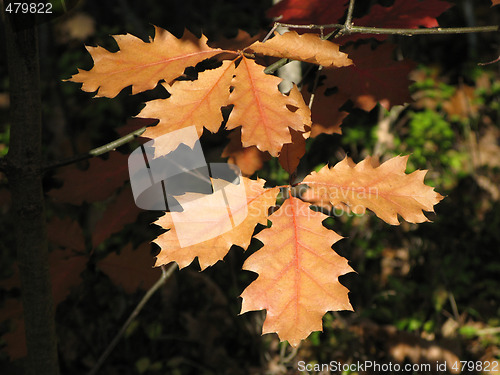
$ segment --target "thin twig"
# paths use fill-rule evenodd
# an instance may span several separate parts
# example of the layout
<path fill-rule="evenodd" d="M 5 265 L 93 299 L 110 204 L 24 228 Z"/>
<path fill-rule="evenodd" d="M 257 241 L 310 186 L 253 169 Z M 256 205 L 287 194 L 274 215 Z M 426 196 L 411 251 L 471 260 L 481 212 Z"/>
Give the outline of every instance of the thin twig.
<path fill-rule="evenodd" d="M 272 36 L 274 32 L 278 27 L 279 23 L 277 22 L 275 22 L 272 28 L 264 38 L 262 41 L 262 43 L 266 41 Z"/>
<path fill-rule="evenodd" d="M 162 274 L 158 280 L 147 292 L 133 311 L 127 320 L 123 325 L 112 341 L 98 360 L 88 375 L 96 375 L 102 365 L 114 349 L 118 343 L 125 333 L 125 332 L 128 327 L 137 316 L 144 306 L 155 292 L 167 281 L 177 267 L 177 263 L 173 263 L 167 270 L 165 266 L 161 266 Z"/>
<path fill-rule="evenodd" d="M 351 26 L 348 30 L 344 24 L 333 24 L 317 25 L 313 24 L 305 25 L 277 23 L 280 26 L 291 28 L 310 29 L 341 29 L 344 34 L 362 33 L 367 34 L 405 35 L 407 36 L 427 34 L 459 34 L 468 33 L 487 32 L 500 31 L 500 26 L 495 25 L 490 26 L 468 27 L 446 28 L 423 28 L 419 29 L 403 28 L 383 28 L 359 26 Z"/>
<path fill-rule="evenodd" d="M 109 143 L 91 150 L 88 153 L 75 156 L 65 160 L 47 165 L 43 167 L 44 172 L 52 169 L 64 166 L 71 164 L 97 156 L 101 155 L 114 150 L 119 147 L 133 140 L 138 137 L 145 132 L 146 128 L 147 127 L 143 127 L 126 135 L 120 138 Z"/>
<path fill-rule="evenodd" d="M 347 15 L 346 20 L 344 25 L 345 29 L 350 30 L 352 25 L 352 19 L 353 15 L 354 7 L 355 0 L 350 0 Z"/>

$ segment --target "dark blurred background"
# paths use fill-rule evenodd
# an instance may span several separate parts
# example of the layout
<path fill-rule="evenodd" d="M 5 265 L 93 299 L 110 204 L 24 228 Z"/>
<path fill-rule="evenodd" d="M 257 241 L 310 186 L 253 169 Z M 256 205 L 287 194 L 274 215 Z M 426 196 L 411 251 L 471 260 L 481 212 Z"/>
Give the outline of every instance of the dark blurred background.
<path fill-rule="evenodd" d="M 299 178 L 327 163 L 334 164 L 347 155 L 358 162 L 368 155 L 378 155 L 382 161 L 393 156 L 411 154 L 407 172 L 428 168 L 426 182 L 447 198 L 436 206 L 436 214 L 427 214 L 433 223 L 388 225 L 373 215 L 334 215 L 323 224 L 346 237 L 334 247 L 358 273 L 341 277 L 341 282 L 348 287 L 355 312 L 326 313 L 323 333 L 315 332 L 296 351 L 278 341 L 276 334 L 260 336 L 264 312 L 254 312 L 239 316 L 242 290 L 257 276 L 241 269 L 244 259 L 261 246 L 255 239 L 246 253 L 235 246 L 223 261 L 200 273 L 197 262 L 176 273 L 146 306 L 100 371 L 105 374 L 296 374 L 298 361 L 327 363 L 333 360 L 345 363 L 368 360 L 384 363 L 433 363 L 447 361 L 449 369 L 456 360 L 500 362 L 500 256 L 500 80 L 500 63 L 480 67 L 477 63 L 492 61 L 500 55 L 499 33 L 486 34 L 395 37 L 390 40 L 399 46 L 397 53 L 418 63 L 410 77 L 415 81 L 410 88 L 414 102 L 388 111 L 379 106 L 368 112 L 350 107 L 342 126 L 343 135 L 322 135 L 307 141 L 308 152 L 297 169 Z M 132 96 L 128 87 L 114 99 L 98 98 L 81 91 L 78 84 L 63 82 L 80 69 L 90 70 L 93 62 L 84 45 L 118 49 L 110 35 L 130 33 L 146 41 L 158 25 L 180 38 L 185 29 L 214 41 L 235 36 L 240 28 L 252 35 L 269 30 L 273 22 L 265 15 L 272 1 L 185 0 L 181 1 L 82 0 L 71 5 L 65 15 L 39 25 L 45 161 L 49 164 L 111 141 L 139 127 L 128 119 L 138 114 L 144 102 L 166 94 L 158 89 Z M 66 204 L 47 196 L 48 226 L 53 229 L 52 249 L 66 248 L 67 238 L 60 238 L 64 220 L 75 224 L 81 244 L 73 247 L 90 259 L 79 268 L 77 281 L 63 278 L 58 282 L 68 284 L 68 293 L 56 309 L 62 374 L 82 374 L 89 371 L 152 282 L 141 274 L 135 287 L 125 288 L 123 279 L 132 277 L 126 266 L 134 260 L 111 262 L 114 273 L 100 263 L 112 254 L 124 254 L 127 247 L 141 249 L 152 266 L 155 249 L 149 242 L 162 231 L 150 224 L 159 214 L 136 211 L 132 218 L 97 244 L 94 237 L 97 225 L 125 186 L 103 202 Z M 0 268 L 1 339 L 0 373 L 18 373 L 23 356 L 22 335 L 15 335 L 21 324 L 15 317 L 20 289 L 10 282 L 15 276 L 15 249 L 9 212 L 10 203 L 5 178 L 0 174 Z M 437 19 L 443 27 L 500 24 L 500 6 L 492 8 L 489 0 L 452 1 L 456 5 Z M 9 88 L 5 53 L 0 56 L 0 156 L 7 154 L 9 138 Z M 275 184 L 287 184 L 289 176 L 274 159 L 269 161 L 255 175 Z M 217 161 L 227 141 L 224 132 L 202 138 L 208 161 Z M 63 183 L 57 169 L 48 172 L 44 183 L 47 192 L 57 190 Z M 359 2 L 354 16 L 362 17 L 373 3 L 391 6 L 390 0 Z M 139 145 L 135 142 L 118 150 L 126 154 Z M 129 214 L 128 210 L 117 210 L 116 216 Z M 88 161 L 76 165 L 85 171 Z M 2 33 L 0 51 L 5 51 Z"/>

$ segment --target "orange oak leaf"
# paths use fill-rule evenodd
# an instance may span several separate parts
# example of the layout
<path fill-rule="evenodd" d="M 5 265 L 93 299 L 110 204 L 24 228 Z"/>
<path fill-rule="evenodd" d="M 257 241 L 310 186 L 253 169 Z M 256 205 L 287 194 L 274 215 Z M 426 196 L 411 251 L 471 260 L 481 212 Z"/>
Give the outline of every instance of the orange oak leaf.
<path fill-rule="evenodd" d="M 279 162 L 283 169 L 285 169 L 291 175 L 296 169 L 301 159 L 304 155 L 306 151 L 306 144 L 305 140 L 309 135 L 309 133 L 302 133 L 291 129 L 292 143 L 284 144 L 279 157 Z"/>
<path fill-rule="evenodd" d="M 94 202 L 103 200 L 112 195 L 116 188 L 121 186 L 129 179 L 128 164 L 128 156 L 115 151 L 111 151 L 108 159 L 94 158 L 90 159 L 88 169 L 84 170 L 80 170 L 73 165 L 62 168 L 55 177 L 65 182 L 61 188 L 52 190 L 48 193 L 55 201 L 77 205 L 81 205 L 84 201 L 89 202 Z"/>
<path fill-rule="evenodd" d="M 324 84 L 328 87 L 334 86 L 338 88 L 338 93 L 351 99 L 356 106 L 366 111 L 372 110 L 378 101 L 387 109 L 394 105 L 403 104 L 411 101 L 408 87 L 411 82 L 408 77 L 411 70 L 415 67 L 415 63 L 408 60 L 396 61 L 391 58 L 395 46 L 388 44 L 383 44 L 374 50 L 368 45 L 363 45 L 354 50 L 349 50 L 349 54 L 355 65 L 336 69 L 323 69 L 327 77 Z"/>
<path fill-rule="evenodd" d="M 159 119 L 159 123 L 155 126 L 147 128 L 142 137 L 155 138 L 170 132 L 190 126 L 195 125 L 199 136 L 203 133 L 203 127 L 212 132 L 217 132 L 223 120 L 221 107 L 228 105 L 231 82 L 235 68 L 233 61 L 224 61 L 221 67 L 199 73 L 198 79 L 194 81 L 177 81 L 172 86 L 167 88 L 171 95 L 168 99 L 158 99 L 147 102 L 143 110 L 139 113 L 138 117 Z M 167 153 L 160 150 L 161 155 Z"/>
<path fill-rule="evenodd" d="M 310 123 L 304 123 L 303 118 L 297 111 L 292 111 L 287 107 L 300 108 L 300 103 L 291 96 L 284 95 L 277 88 L 282 79 L 264 73 L 264 67 L 243 56 L 236 70 L 233 82 L 234 90 L 230 95 L 229 102 L 234 105 L 226 125 L 229 130 L 241 126 L 243 148 L 255 145 L 260 151 L 268 151 L 272 156 L 277 157 L 284 143 L 291 143 L 291 137 L 289 128 L 299 131 L 304 131 L 304 125 L 310 125 Z"/>
<path fill-rule="evenodd" d="M 492 6 L 499 5 L 500 4 L 500 0 L 491 0 L 492 4 Z"/>
<path fill-rule="evenodd" d="M 94 61 L 94 67 L 88 71 L 81 70 L 68 80 L 75 82 L 83 83 L 82 90 L 89 92 L 97 91 L 96 97 L 115 97 L 123 88 L 132 85 L 132 94 L 152 89 L 157 85 L 158 81 L 163 80 L 168 83 L 182 75 L 186 67 L 193 66 L 205 59 L 210 58 L 224 51 L 220 49 L 214 49 L 209 47 L 205 36 L 198 38 L 186 30 L 180 40 L 167 31 L 155 26 L 155 37 L 150 39 L 149 43 L 145 43 L 140 39 L 130 34 L 113 36 L 119 46 L 119 51 L 114 53 L 100 47 L 86 47 Z"/>
<path fill-rule="evenodd" d="M 114 284 L 121 286 L 127 293 L 133 293 L 139 289 L 147 290 L 158 280 L 161 275 L 160 269 L 153 269 L 154 258 L 151 254 L 151 247 L 149 243 L 144 243 L 140 245 L 134 250 L 130 242 L 125 248 L 121 250 L 120 254 L 112 253 L 97 263 L 98 268 L 106 274 L 112 280 Z"/>
<path fill-rule="evenodd" d="M 241 143 L 241 128 L 237 128 L 231 132 L 228 136 L 230 140 L 223 151 L 221 157 L 228 158 L 227 163 L 238 165 L 243 175 L 250 176 L 262 168 L 264 162 L 269 160 L 271 157 L 269 153 L 260 151 L 254 146 L 244 148 Z"/>
<path fill-rule="evenodd" d="M 273 38 L 263 42 L 255 42 L 247 48 L 258 54 L 262 54 L 282 58 L 288 58 L 294 60 L 298 60 L 319 65 L 330 68 L 347 66 L 352 65 L 352 61 L 349 59 L 347 54 L 339 51 L 339 45 L 326 40 L 321 39 L 319 35 L 315 34 L 307 34 L 299 35 L 295 30 L 281 34 L 275 33 Z"/>
<path fill-rule="evenodd" d="M 357 214 L 363 214 L 367 208 L 374 212 L 378 217 L 390 224 L 399 225 L 398 214 L 405 220 L 411 223 L 417 223 L 429 221 L 422 211 L 434 211 L 433 206 L 444 198 L 431 187 L 424 184 L 425 170 L 418 170 L 409 174 L 405 173 L 408 156 L 396 156 L 377 167 L 373 166 L 369 157 L 357 164 L 347 157 L 332 167 L 325 166 L 318 172 L 313 172 L 304 179 L 303 183 L 308 185 L 313 191 L 314 196 L 337 207 L 346 208 Z"/>
<path fill-rule="evenodd" d="M 246 199 L 241 200 L 237 190 L 238 185 L 224 184 L 225 200 L 230 203 L 229 208 L 226 204 L 226 210 L 213 208 L 217 196 L 190 193 L 192 198 L 198 195 L 200 200 L 194 200 L 195 205 L 191 210 L 182 204 L 184 211 L 179 213 L 168 212 L 157 220 L 155 224 L 170 231 L 162 234 L 153 241 L 160 246 L 161 250 L 157 256 L 156 267 L 174 261 L 182 268 L 187 266 L 197 257 L 202 270 L 223 259 L 233 244 L 246 249 L 250 243 L 255 226 L 259 223 L 266 225 L 269 207 L 275 204 L 276 196 L 279 192 L 278 188 L 267 189 L 263 187 L 265 180 L 253 180 L 243 177 Z M 201 242 L 196 242 L 200 237 L 202 233 L 207 239 Z M 181 240 L 186 240 L 187 246 L 181 246 Z M 215 187 L 218 180 L 213 180 Z M 237 221 L 241 222 L 237 225 L 233 226 Z"/>
<path fill-rule="evenodd" d="M 348 298 L 348 289 L 339 283 L 339 276 L 353 271 L 346 259 L 340 256 L 330 247 L 343 237 L 321 225 L 322 221 L 327 218 L 325 214 L 311 210 L 308 204 L 297 198 L 289 197 L 280 208 L 269 217 L 272 223 L 272 227 L 262 231 L 256 236 L 265 246 L 249 257 L 243 265 L 243 269 L 259 273 L 258 278 L 245 289 L 241 296 L 243 300 L 241 313 L 253 310 L 267 309 L 267 313 L 262 334 L 276 332 L 282 340 L 287 340 L 294 348 L 313 331 L 322 331 L 322 317 L 328 311 L 353 310 Z"/>

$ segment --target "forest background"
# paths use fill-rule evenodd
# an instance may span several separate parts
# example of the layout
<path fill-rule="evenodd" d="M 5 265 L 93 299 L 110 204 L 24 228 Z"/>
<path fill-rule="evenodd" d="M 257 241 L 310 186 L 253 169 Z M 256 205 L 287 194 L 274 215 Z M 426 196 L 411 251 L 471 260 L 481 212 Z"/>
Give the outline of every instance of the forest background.
<path fill-rule="evenodd" d="M 466 35 L 391 36 L 398 55 L 415 61 L 409 89 L 414 101 L 387 111 L 379 105 L 368 111 L 350 108 L 350 114 L 342 121 L 342 136 L 323 134 L 307 141 L 307 152 L 296 173 L 302 177 L 328 163 L 333 165 L 348 155 L 358 162 L 368 155 L 378 155 L 383 160 L 401 154 L 411 154 L 407 171 L 429 169 L 426 182 L 446 197 L 436 208 L 436 215 L 429 215 L 433 223 L 390 226 L 371 215 L 341 215 L 324 224 L 348 237 L 337 244 L 336 251 L 347 258 L 357 273 L 341 277 L 341 283 L 349 288 L 354 312 L 328 313 L 324 318 L 324 333 L 313 333 L 296 351 L 279 342 L 275 334 L 260 336 L 263 312 L 240 315 L 240 294 L 256 275 L 240 271 L 245 258 L 259 247 L 254 242 L 246 253 L 234 248 L 223 261 L 200 273 L 197 263 L 175 273 L 142 310 L 102 369 L 103 373 L 172 374 L 295 374 L 298 361 L 313 363 L 365 361 L 422 363 L 500 360 L 499 256 L 500 232 L 499 187 L 500 64 L 477 66 L 498 57 L 500 44 L 498 32 Z M 117 49 L 109 35 L 130 33 L 147 41 L 155 24 L 180 37 L 185 28 L 199 36 L 203 32 L 211 41 L 236 35 L 240 28 L 252 35 L 271 29 L 270 1 L 216 1 L 209 4 L 194 0 L 161 2 L 116 0 L 107 2 L 79 1 L 66 15 L 40 25 L 39 30 L 43 126 L 43 151 L 47 165 L 98 147 L 148 123 L 130 119 L 159 92 L 147 92 L 132 96 L 127 88 L 114 99 L 93 99 L 76 84 L 65 82 L 79 68 L 91 69 L 92 61 L 83 44 Z M 54 292 L 61 372 L 77 374 L 89 371 L 137 303 L 162 272 L 152 268 L 154 248 L 149 243 L 160 231 L 150 225 L 156 214 L 135 208 L 126 185 L 102 199 L 96 196 L 91 203 L 80 197 L 61 195 L 63 173 L 76 173 L 73 169 L 51 168 L 43 182 L 47 193 L 48 233 L 57 288 Z M 1 373 L 18 373 L 25 352 L 15 264 L 15 244 L 10 197 L 4 176 L 0 174 L 0 287 L 0 332 L 2 336 Z M 458 1 L 438 18 L 441 27 L 499 24 L 500 11 L 488 1 Z M 9 86 L 4 53 L 0 54 L 0 157 L 9 152 Z M 289 176 L 275 159 L 265 162 L 256 175 L 275 185 L 287 184 Z M 225 161 L 219 157 L 227 143 L 224 134 L 204 135 L 203 146 L 208 162 Z M 355 17 L 363 17 L 377 3 L 390 7 L 393 1 L 357 2 Z M 113 163 L 91 175 L 90 180 L 112 178 Z M 92 256 L 66 259 L 68 251 Z M 134 143 L 118 150 L 127 154 L 138 145 Z M 76 166 L 82 169 L 89 167 L 86 160 Z"/>

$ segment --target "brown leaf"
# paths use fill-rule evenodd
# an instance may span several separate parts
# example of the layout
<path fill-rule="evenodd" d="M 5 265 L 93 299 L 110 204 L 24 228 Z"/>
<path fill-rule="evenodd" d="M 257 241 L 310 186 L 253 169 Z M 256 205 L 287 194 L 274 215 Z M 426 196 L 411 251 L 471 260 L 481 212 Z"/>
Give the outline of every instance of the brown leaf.
<path fill-rule="evenodd" d="M 275 33 L 273 38 L 263 42 L 255 42 L 247 48 L 256 53 L 281 58 L 285 58 L 302 61 L 331 68 L 336 67 L 342 67 L 352 65 L 352 61 L 348 57 L 346 53 L 340 52 L 338 45 L 327 40 L 322 40 L 318 34 L 306 34 L 300 35 L 293 31 L 282 34 Z"/>
<path fill-rule="evenodd" d="M 230 130 L 241 126 L 243 147 L 255 146 L 261 151 L 267 151 L 273 156 L 277 157 L 284 143 L 291 143 L 291 137 L 289 128 L 299 131 L 304 131 L 304 122 L 302 117 L 299 113 L 291 111 L 287 106 L 299 108 L 300 104 L 290 96 L 283 95 L 277 88 L 282 79 L 263 73 L 264 67 L 243 56 L 240 63 L 236 69 L 236 76 L 233 81 L 234 90 L 230 95 L 230 103 L 234 105 L 226 126 Z"/>
<path fill-rule="evenodd" d="M 128 244 L 125 248 L 121 250 L 120 254 L 112 253 L 97 263 L 98 268 L 106 274 L 115 284 L 120 286 L 128 293 L 133 293 L 139 289 L 147 290 L 161 277 L 161 270 L 153 268 L 154 258 L 151 254 L 151 247 L 149 243 L 144 243 L 134 250 L 132 244 Z"/>
<path fill-rule="evenodd" d="M 155 37 L 150 39 L 149 44 L 130 34 L 113 36 L 117 43 L 120 50 L 116 53 L 110 52 L 101 47 L 86 47 L 94 61 L 94 67 L 89 71 L 79 70 L 78 74 L 73 76 L 69 81 L 83 83 L 82 90 L 89 92 L 97 91 L 96 97 L 115 97 L 123 88 L 132 85 L 132 94 L 152 89 L 157 85 L 158 81 L 163 80 L 168 83 L 182 75 L 186 67 L 193 66 L 202 61 L 224 51 L 208 47 L 206 37 L 202 35 L 201 39 L 186 31 L 181 39 L 178 39 L 167 31 L 155 26 Z"/>
<path fill-rule="evenodd" d="M 55 201 L 77 205 L 81 205 L 84 201 L 89 202 L 94 202 L 103 200 L 112 195 L 115 190 L 122 185 L 129 179 L 128 166 L 128 156 L 115 151 L 109 152 L 109 158 L 106 160 L 96 157 L 89 160 L 90 164 L 88 170 L 80 170 L 74 165 L 62 168 L 56 175 L 56 178 L 64 181 L 62 188 L 52 190 L 48 193 Z"/>
<path fill-rule="evenodd" d="M 376 167 L 371 164 L 371 158 L 368 157 L 357 165 L 350 159 L 346 158 L 331 168 L 325 166 L 318 172 L 313 172 L 304 179 L 303 183 L 308 185 L 314 192 L 315 196 L 339 208 L 345 205 L 353 212 L 357 214 L 363 214 L 367 208 L 374 212 L 381 219 L 392 225 L 399 225 L 398 214 L 411 223 L 417 223 L 429 221 L 421 210 L 433 212 L 433 206 L 444 198 L 431 187 L 424 184 L 424 177 L 427 171 L 423 170 L 418 170 L 410 174 L 405 173 L 408 156 L 397 156 Z"/>
<path fill-rule="evenodd" d="M 258 273 L 259 277 L 247 287 L 241 296 L 243 300 L 241 313 L 253 310 L 267 309 L 267 313 L 263 328 L 263 334 L 277 332 L 281 340 L 287 340 L 294 348 L 313 331 L 322 330 L 322 317 L 328 311 L 353 310 L 348 298 L 348 290 L 338 282 L 338 277 L 353 271 L 346 259 L 335 253 L 330 247 L 343 237 L 322 226 L 322 221 L 328 217 L 322 213 L 312 211 L 307 203 L 290 196 L 277 211 L 268 218 L 273 222 L 271 228 L 265 229 L 256 236 L 265 245 L 245 261 L 243 269 Z"/>
<path fill-rule="evenodd" d="M 197 257 L 202 270 L 223 259 L 233 244 L 246 249 L 250 242 L 255 226 L 259 223 L 266 225 L 269 207 L 275 204 L 276 196 L 279 192 L 278 188 L 267 189 L 263 187 L 265 180 L 252 180 L 242 177 L 247 200 L 241 201 L 235 192 L 236 187 L 231 184 L 225 187 L 226 198 L 233 204 L 225 210 L 214 210 L 211 205 L 212 196 L 199 197 L 207 200 L 200 203 L 196 202 L 196 208 L 191 210 L 183 206 L 185 211 L 175 214 L 168 212 L 154 223 L 169 231 L 159 236 L 153 241 L 160 246 L 161 250 L 157 257 L 156 266 L 167 264 L 175 260 L 181 269 L 187 266 Z M 192 244 L 182 247 L 178 237 L 195 239 L 200 238 L 201 233 L 208 239 L 202 242 Z M 235 226 L 227 225 L 227 217 L 238 218 L 243 211 L 247 209 L 247 215 L 241 223 Z M 184 226 L 182 235 L 174 223 L 174 218 L 176 223 L 183 222 L 189 224 Z M 234 196 L 238 198 L 236 202 Z"/>

